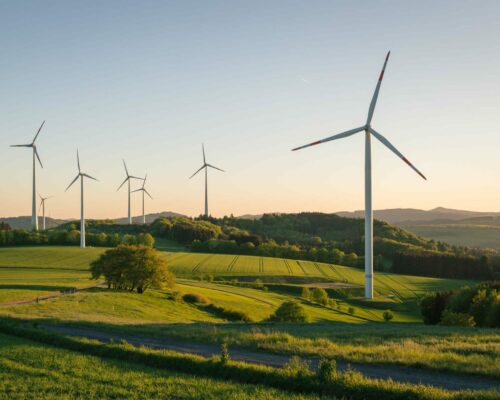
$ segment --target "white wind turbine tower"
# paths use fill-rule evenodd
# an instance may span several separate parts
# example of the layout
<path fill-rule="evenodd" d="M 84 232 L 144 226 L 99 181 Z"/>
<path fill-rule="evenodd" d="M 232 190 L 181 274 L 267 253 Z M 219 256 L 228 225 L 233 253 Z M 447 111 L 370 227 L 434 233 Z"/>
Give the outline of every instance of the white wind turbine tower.
<path fill-rule="evenodd" d="M 203 159 L 203 165 L 188 179 L 190 179 L 203 169 L 205 169 L 205 214 L 204 212 L 205 217 L 208 217 L 209 213 L 208 212 L 208 167 L 218 170 L 222 172 L 226 172 L 225 171 L 206 162 L 205 152 L 204 149 L 204 145 L 202 145 Z"/>
<path fill-rule="evenodd" d="M 33 171 L 32 194 L 32 210 L 31 227 L 33 231 L 38 231 L 38 223 L 36 197 L 36 158 L 43 169 L 43 166 L 37 151 L 37 148 L 35 142 L 45 122 L 43 121 L 35 136 L 33 140 L 30 144 L 12 145 L 10 147 L 25 147 L 32 148 L 33 154 Z"/>
<path fill-rule="evenodd" d="M 372 135 L 399 157 L 426 181 L 426 177 L 395 148 L 386 138 L 372 128 L 371 123 L 384 73 L 389 58 L 390 52 L 388 52 L 373 95 L 369 108 L 367 120 L 363 126 L 334 135 L 318 141 L 293 149 L 293 151 L 330 141 L 347 137 L 363 131 L 365 132 L 365 297 L 369 299 L 373 299 L 373 223 L 372 200 L 372 184 L 371 161 L 371 137 Z"/>
<path fill-rule="evenodd" d="M 129 175 L 126 165 L 125 161 L 123 159 L 123 162 L 126 174 L 126 178 L 118 188 L 117 191 L 127 182 L 128 182 L 128 223 L 132 225 L 131 206 L 131 191 L 130 180 L 132 179 L 136 179 L 141 180 L 143 179 L 135 176 Z"/>
<path fill-rule="evenodd" d="M 45 218 L 45 201 L 48 199 L 52 198 L 54 196 L 42 197 L 40 194 L 39 196 L 41 200 L 40 205 L 41 210 L 42 208 L 42 231 L 45 231 L 46 227 Z"/>
<path fill-rule="evenodd" d="M 85 249 L 85 227 L 84 204 L 84 177 L 97 181 L 97 179 L 85 173 L 81 172 L 78 149 L 77 152 L 77 157 L 78 173 L 74 180 L 69 184 L 65 191 L 67 191 L 80 177 L 81 191 L 81 210 L 80 231 L 80 247 Z"/>
<path fill-rule="evenodd" d="M 152 199 L 153 199 L 151 195 L 149 193 L 145 188 L 145 184 L 147 179 L 147 175 L 146 173 L 144 180 L 143 178 L 143 183 L 141 188 L 138 189 L 133 191 L 133 192 L 137 192 L 141 191 L 142 193 L 142 224 L 144 224 L 146 223 L 145 214 L 145 194 L 146 194 Z"/>

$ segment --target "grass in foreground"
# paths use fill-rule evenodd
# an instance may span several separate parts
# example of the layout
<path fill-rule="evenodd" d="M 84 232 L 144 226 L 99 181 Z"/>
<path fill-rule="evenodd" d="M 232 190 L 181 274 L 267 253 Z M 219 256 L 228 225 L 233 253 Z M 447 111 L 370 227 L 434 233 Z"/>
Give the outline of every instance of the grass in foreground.
<path fill-rule="evenodd" d="M 137 364 L 85 355 L 36 343 L 28 340 L 0 334 L 0 399 L 55 399 L 80 398 L 85 399 L 122 398 L 141 399 L 164 398 L 187 399 L 257 399 L 268 400 L 275 399 L 310 400 L 319 398 L 311 395 L 297 395 L 261 386 L 229 382 L 152 368 Z"/>

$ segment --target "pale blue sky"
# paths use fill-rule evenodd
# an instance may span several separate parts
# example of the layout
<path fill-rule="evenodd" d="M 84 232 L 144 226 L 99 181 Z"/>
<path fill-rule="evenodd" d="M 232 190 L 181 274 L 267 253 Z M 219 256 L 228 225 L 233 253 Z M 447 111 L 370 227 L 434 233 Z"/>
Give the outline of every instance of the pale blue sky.
<path fill-rule="evenodd" d="M 0 76 L 2 80 L 0 102 L 0 153 L 1 157 L 0 216 L 30 214 L 31 160 L 28 149 L 10 149 L 9 144 L 29 142 L 43 119 L 48 120 L 39 140 L 39 151 L 46 168 L 39 170 L 39 191 L 56 196 L 47 206 L 47 213 L 55 217 L 78 217 L 78 187 L 63 191 L 76 173 L 75 148 L 80 148 L 83 169 L 101 180 L 86 185 L 86 206 L 89 217 L 114 217 L 126 215 L 126 192 L 115 192 L 124 177 L 121 159 L 125 158 L 133 174 L 149 173 L 149 189 L 155 199 L 147 203 L 147 211 L 173 210 L 195 216 L 203 211 L 203 176 L 187 179 L 201 164 L 201 142 L 205 143 L 208 161 L 228 171 L 210 173 L 210 212 L 215 215 L 307 210 L 328 211 L 363 209 L 363 135 L 293 153 L 290 148 L 363 124 L 376 81 L 387 50 L 392 51 L 372 125 L 383 134 L 430 178 L 425 182 L 377 142 L 373 146 L 375 208 L 443 206 L 479 210 L 500 210 L 500 154 L 500 1 L 442 1 L 299 1 L 87 1 L 7 1 L 0 3 Z M 134 214 L 140 213 L 139 196 L 133 204 Z"/>

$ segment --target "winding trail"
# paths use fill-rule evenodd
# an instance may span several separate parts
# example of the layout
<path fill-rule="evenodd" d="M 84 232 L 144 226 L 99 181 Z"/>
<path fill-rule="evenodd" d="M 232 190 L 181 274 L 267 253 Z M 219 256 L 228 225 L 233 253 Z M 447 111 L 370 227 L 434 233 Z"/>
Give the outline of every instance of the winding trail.
<path fill-rule="evenodd" d="M 482 377 L 446 372 L 427 370 L 397 365 L 381 364 L 376 365 L 359 363 L 350 363 L 351 367 L 369 378 L 384 379 L 391 379 L 396 382 L 416 384 L 423 384 L 449 390 L 474 390 L 495 389 L 500 390 L 500 381 L 494 378 Z M 220 349 L 217 345 L 180 341 L 168 338 L 160 339 L 148 337 L 99 331 L 91 329 L 65 326 L 43 325 L 44 329 L 55 333 L 92 339 L 104 342 L 125 340 L 135 347 L 144 346 L 154 349 L 166 349 L 184 353 L 196 354 L 205 357 L 220 355 Z M 281 367 L 289 361 L 290 356 L 249 350 L 230 346 L 229 351 L 232 359 L 234 360 L 276 367 Z M 347 369 L 349 364 L 345 361 L 337 360 L 337 367 L 340 372 Z M 305 359 L 309 364 L 314 371 L 318 365 L 318 358 Z"/>

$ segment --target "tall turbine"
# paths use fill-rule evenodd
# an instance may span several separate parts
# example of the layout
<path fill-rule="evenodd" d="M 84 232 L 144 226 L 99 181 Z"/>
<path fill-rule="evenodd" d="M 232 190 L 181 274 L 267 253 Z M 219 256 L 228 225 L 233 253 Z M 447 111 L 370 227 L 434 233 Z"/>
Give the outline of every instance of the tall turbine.
<path fill-rule="evenodd" d="M 42 208 L 42 231 L 45 231 L 46 229 L 45 216 L 45 201 L 48 199 L 52 197 L 53 196 L 43 197 L 40 194 L 39 196 L 41 200 L 40 205 L 41 210 Z"/>
<path fill-rule="evenodd" d="M 369 108 L 367 120 L 363 126 L 334 135 L 321 140 L 316 141 L 292 150 L 293 151 L 334 140 L 348 137 L 362 131 L 365 131 L 365 297 L 369 299 L 373 299 L 373 223 L 372 200 L 372 184 L 371 161 L 371 137 L 372 135 L 399 157 L 426 181 L 426 177 L 407 159 L 383 136 L 372 128 L 371 123 L 377 101 L 380 88 L 384 75 L 385 69 L 391 52 L 388 52 L 373 95 Z"/>
<path fill-rule="evenodd" d="M 152 199 L 153 199 L 151 195 L 149 193 L 145 188 L 145 184 L 147 179 L 147 175 L 146 173 L 144 180 L 143 178 L 143 183 L 141 188 L 138 189 L 133 191 L 133 192 L 137 192 L 141 191 L 142 193 L 142 224 L 144 224 L 146 223 L 145 214 L 145 194 L 146 194 Z"/>
<path fill-rule="evenodd" d="M 131 189 L 130 180 L 133 179 L 137 179 L 141 180 L 143 179 L 135 176 L 129 175 L 126 165 L 125 161 L 123 159 L 123 162 L 126 174 L 126 178 L 118 188 L 117 191 L 127 182 L 128 182 L 128 223 L 132 225 L 131 206 Z"/>
<path fill-rule="evenodd" d="M 33 154 L 33 171 L 32 194 L 32 210 L 31 227 L 33 231 L 37 231 L 38 229 L 37 205 L 36 200 L 36 158 L 43 169 L 43 166 L 37 151 L 37 147 L 35 142 L 41 130 L 44 125 L 45 121 L 43 121 L 35 136 L 33 140 L 30 144 L 12 145 L 10 147 L 25 147 L 32 148 Z"/>
<path fill-rule="evenodd" d="M 81 172 L 78 149 L 77 152 L 77 159 L 78 173 L 74 180 L 69 184 L 65 191 L 67 191 L 80 177 L 81 191 L 81 210 L 80 231 L 80 247 L 85 249 L 85 227 L 84 204 L 84 177 L 97 181 L 97 179 L 85 173 Z"/>
<path fill-rule="evenodd" d="M 204 149 L 204 145 L 202 145 L 203 159 L 203 164 L 189 179 L 193 178 L 197 173 L 204 169 L 205 169 L 205 214 L 204 212 L 205 217 L 208 217 L 209 213 L 208 212 L 208 167 L 218 170 L 222 172 L 226 172 L 225 171 L 206 162 L 205 152 Z"/>

